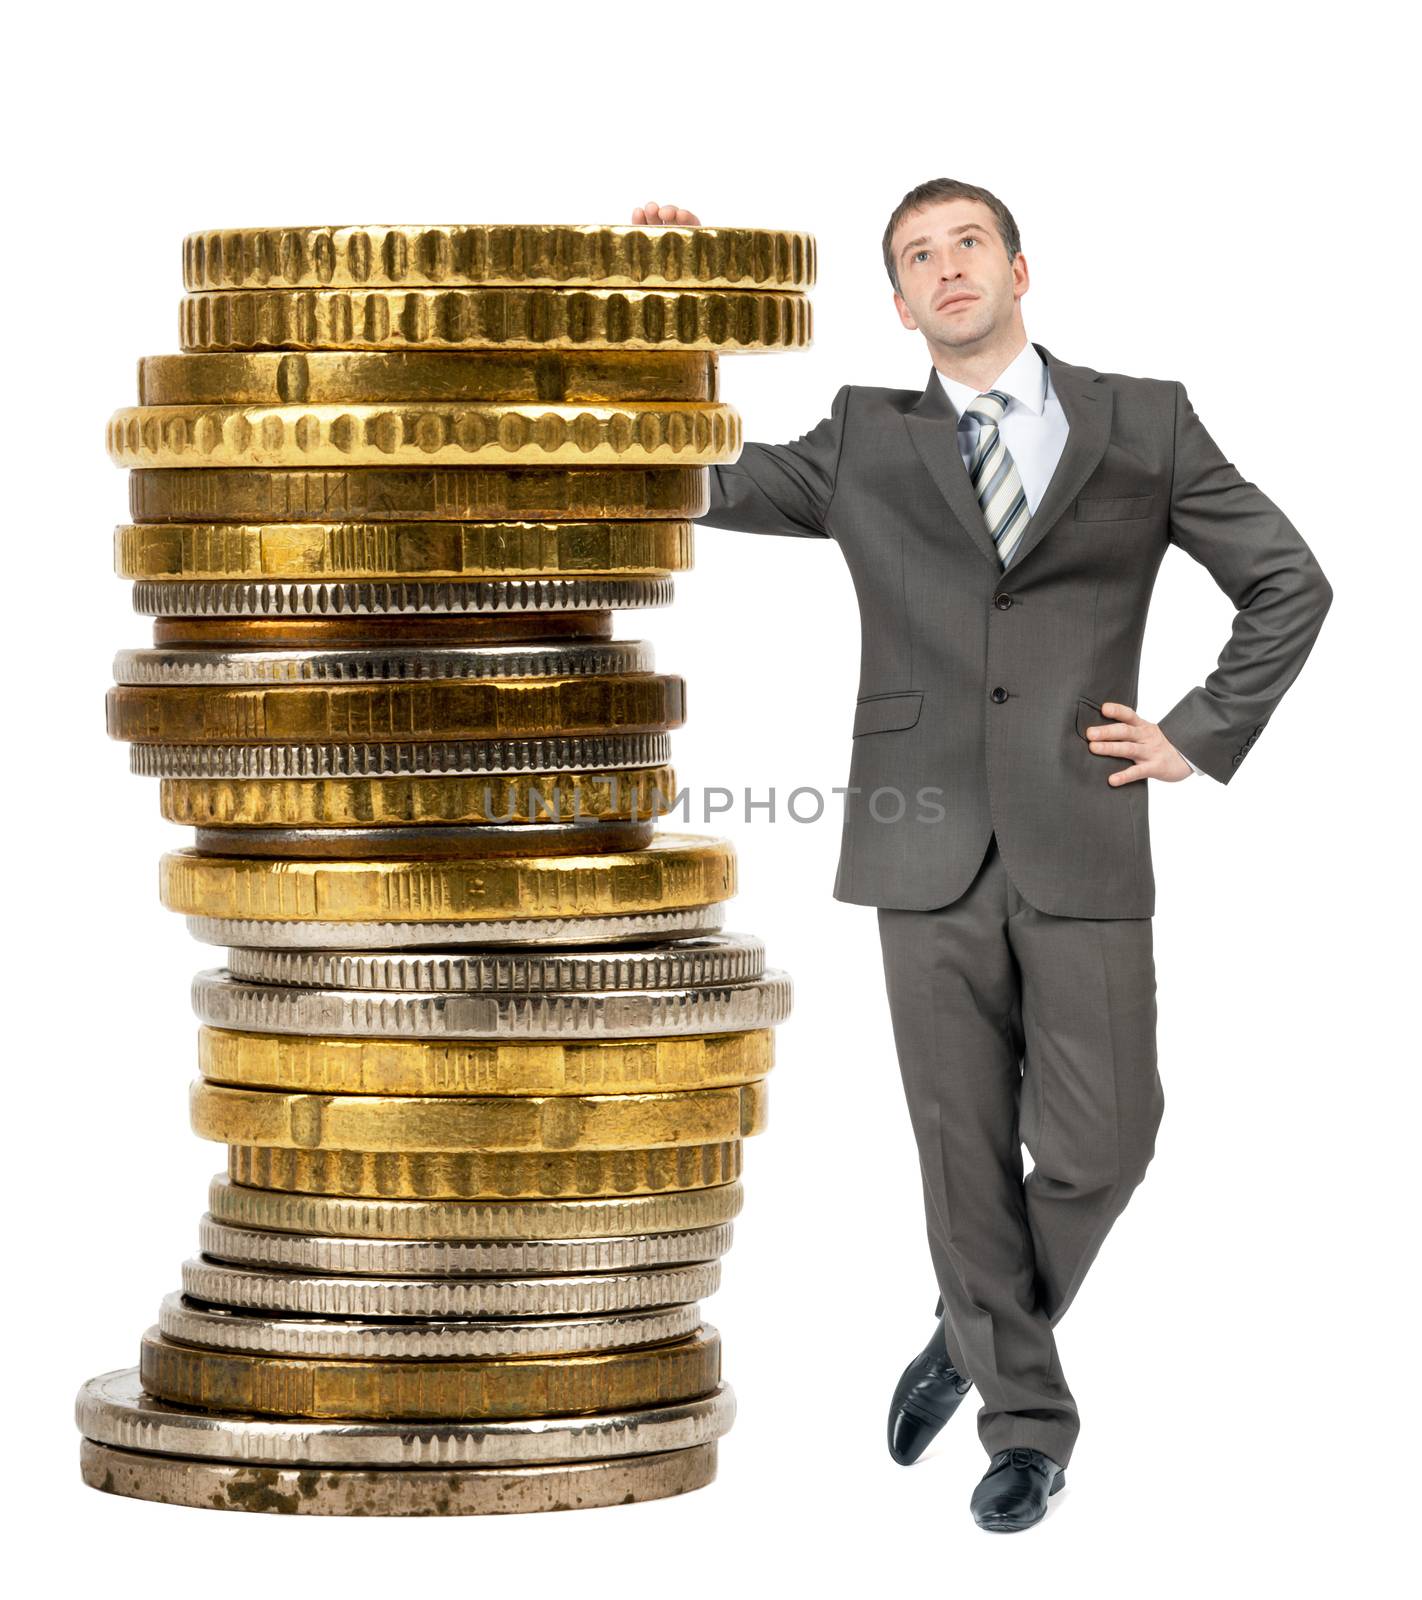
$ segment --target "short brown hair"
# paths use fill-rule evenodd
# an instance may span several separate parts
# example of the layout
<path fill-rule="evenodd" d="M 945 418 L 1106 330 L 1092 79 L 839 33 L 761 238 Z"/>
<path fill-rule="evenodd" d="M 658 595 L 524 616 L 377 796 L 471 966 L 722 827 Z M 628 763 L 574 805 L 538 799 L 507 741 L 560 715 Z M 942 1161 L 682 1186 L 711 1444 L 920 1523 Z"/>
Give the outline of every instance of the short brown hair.
<path fill-rule="evenodd" d="M 966 199 L 981 202 L 991 210 L 1009 262 L 1020 252 L 1020 236 L 1014 219 L 1004 203 L 986 189 L 956 180 L 938 178 L 921 184 L 908 192 L 893 211 L 883 237 L 883 256 L 885 266 L 895 291 L 902 293 L 893 250 L 893 237 L 898 224 L 908 214 L 935 202 L 959 199 Z"/>

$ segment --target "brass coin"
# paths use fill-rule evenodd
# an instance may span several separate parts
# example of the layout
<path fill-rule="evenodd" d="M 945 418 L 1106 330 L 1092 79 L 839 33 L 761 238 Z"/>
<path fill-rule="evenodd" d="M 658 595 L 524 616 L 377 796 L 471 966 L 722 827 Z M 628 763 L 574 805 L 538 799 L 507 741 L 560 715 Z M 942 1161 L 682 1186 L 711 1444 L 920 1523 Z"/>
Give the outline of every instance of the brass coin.
<path fill-rule="evenodd" d="M 753 1136 L 765 1128 L 769 1092 L 764 1081 L 695 1090 L 627 1095 L 433 1096 L 323 1095 L 221 1085 L 199 1078 L 190 1088 L 190 1123 L 198 1137 L 232 1145 L 330 1151 L 358 1150 L 371 1153 L 562 1152 L 705 1145 Z"/>
<path fill-rule="evenodd" d="M 740 1182 L 658 1193 L 602 1198 L 538 1199 L 483 1201 L 351 1198 L 247 1187 L 219 1173 L 209 1183 L 208 1208 L 217 1219 L 240 1226 L 353 1238 L 421 1240 L 533 1240 L 611 1237 L 654 1232 L 680 1232 L 732 1222 L 742 1210 L 743 1192 Z"/>
<path fill-rule="evenodd" d="M 108 733 L 115 739 L 164 744 L 308 744 L 362 741 L 393 743 L 431 739 L 490 739 L 601 732 L 666 732 L 684 722 L 684 680 L 675 675 L 648 672 L 546 677 L 318 685 L 268 685 L 116 686 L 107 692 Z"/>
<path fill-rule="evenodd" d="M 680 1341 L 595 1355 L 426 1362 L 267 1357 L 178 1345 L 152 1327 L 141 1342 L 140 1375 L 144 1391 L 167 1403 L 215 1410 L 301 1418 L 455 1420 L 591 1413 L 684 1400 L 711 1393 L 720 1379 L 720 1339 L 716 1328 L 703 1323 L 696 1333 Z"/>
<path fill-rule="evenodd" d="M 513 1467 L 370 1469 L 234 1464 L 126 1451 L 84 1440 L 81 1446 L 81 1475 L 86 1485 L 119 1496 L 195 1508 L 321 1516 L 441 1516 L 572 1510 L 648 1501 L 692 1491 L 713 1482 L 717 1469 L 717 1440 L 676 1450 L 562 1464 Z"/>
<path fill-rule="evenodd" d="M 397 465 L 476 467 L 632 465 L 667 466 L 706 465 L 734 460 L 742 450 L 741 418 L 730 406 L 718 403 L 642 402 L 562 405 L 440 401 L 377 405 L 181 406 L 124 408 L 112 414 L 106 436 L 109 457 L 120 466 L 167 469 L 268 467 L 293 468 Z"/>
<path fill-rule="evenodd" d="M 192 851 L 171 851 L 160 860 L 160 898 L 167 908 L 190 916 L 284 921 L 429 922 L 509 918 L 548 918 L 664 910 L 710 904 L 731 898 L 736 891 L 735 853 L 728 839 L 663 831 L 642 851 L 582 856 L 507 858 L 486 862 L 307 862 L 204 856 Z"/>
<path fill-rule="evenodd" d="M 221 404 L 379 404 L 393 401 L 490 400 L 520 403 L 612 402 L 646 400 L 712 402 L 718 399 L 718 358 L 714 353 L 695 351 L 490 351 L 319 352 L 214 352 L 150 356 L 138 362 L 139 402 L 146 406 Z"/>
<path fill-rule="evenodd" d="M 675 520 L 644 521 L 417 523 L 392 522 L 244 524 L 126 524 L 115 530 L 115 571 L 123 578 L 168 580 L 228 580 L 402 577 L 450 579 L 507 575 L 592 576 L 688 570 L 692 565 L 692 523 Z"/>
<path fill-rule="evenodd" d="M 515 348 L 546 349 L 713 350 L 727 353 L 804 349 L 812 342 L 812 304 L 805 295 L 768 290 L 555 288 L 551 287 L 458 287 L 454 288 L 212 290 L 186 295 L 179 305 L 180 344 L 183 351 L 271 349 L 368 350 Z M 69 326 L 78 333 L 86 319 L 82 308 Z"/>
<path fill-rule="evenodd" d="M 464 224 L 327 226 L 208 230 L 187 235 L 183 242 L 183 282 L 188 289 L 382 285 L 526 284 L 807 289 L 815 283 L 816 241 L 810 233 L 746 228 L 639 225 Z"/>
<path fill-rule="evenodd" d="M 774 1064 L 774 1029 L 766 1028 L 727 1033 L 560 1042 L 544 1040 L 449 1041 L 361 1039 L 251 1033 L 205 1026 L 199 1029 L 199 1071 L 209 1081 L 228 1085 L 322 1094 L 443 1096 L 496 1095 L 624 1095 L 673 1092 L 741 1084 L 764 1078 Z"/>
<path fill-rule="evenodd" d="M 656 818 L 677 792 L 673 767 L 662 765 L 607 772 L 488 774 L 473 776 L 289 779 L 164 779 L 159 784 L 160 813 L 170 821 L 205 829 L 286 828 L 356 829 L 480 825 L 508 821 L 527 826 L 536 818 L 583 816 L 602 820 Z"/>
<path fill-rule="evenodd" d="M 155 618 L 153 624 L 154 646 L 311 650 L 416 647 L 472 647 L 557 640 L 609 640 L 613 633 L 612 611 L 588 611 L 526 615 L 506 614 L 498 615 L 456 614 L 259 618 Z"/>
<path fill-rule="evenodd" d="M 136 469 L 129 477 L 130 510 L 134 522 L 231 522 L 434 521 L 438 522 L 666 518 L 695 519 L 709 508 L 709 468 L 699 466 L 596 466 L 577 468 L 523 467 L 357 467 L 345 469 Z"/>
<path fill-rule="evenodd" d="M 719 1186 L 741 1177 L 743 1141 L 734 1140 L 719 1144 L 634 1150 L 536 1153 L 385 1154 L 229 1146 L 228 1169 L 232 1181 L 252 1187 L 298 1193 L 379 1199 L 478 1200 L 632 1196 Z"/>

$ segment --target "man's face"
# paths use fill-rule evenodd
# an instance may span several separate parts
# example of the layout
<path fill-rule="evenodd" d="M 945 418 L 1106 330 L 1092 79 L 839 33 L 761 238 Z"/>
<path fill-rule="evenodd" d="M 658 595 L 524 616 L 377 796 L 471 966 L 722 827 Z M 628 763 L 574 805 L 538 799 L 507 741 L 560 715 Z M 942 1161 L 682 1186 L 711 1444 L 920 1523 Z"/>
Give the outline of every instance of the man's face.
<path fill-rule="evenodd" d="M 982 202 L 964 199 L 937 202 L 902 218 L 895 231 L 893 246 L 901 291 L 894 300 L 904 326 L 922 331 L 931 343 L 958 350 L 988 343 L 1017 317 L 1016 302 L 1029 286 L 1026 264 L 1021 254 L 1009 262 L 991 211 Z"/>

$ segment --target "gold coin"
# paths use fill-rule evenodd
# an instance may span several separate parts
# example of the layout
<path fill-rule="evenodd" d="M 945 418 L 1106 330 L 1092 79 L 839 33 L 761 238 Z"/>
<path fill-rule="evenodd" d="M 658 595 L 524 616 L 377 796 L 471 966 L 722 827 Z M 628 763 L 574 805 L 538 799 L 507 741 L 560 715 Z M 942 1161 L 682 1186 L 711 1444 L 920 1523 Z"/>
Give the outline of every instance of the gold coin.
<path fill-rule="evenodd" d="M 713 352 L 575 351 L 306 352 L 216 352 L 150 356 L 138 362 L 139 402 L 146 406 L 221 404 L 283 405 L 488 400 L 521 403 L 620 402 L 642 400 L 709 402 L 718 399 L 718 358 Z"/>
<path fill-rule="evenodd" d="M 664 1094 L 453 1097 L 289 1094 L 274 1090 L 230 1087 L 199 1079 L 190 1086 L 191 1129 L 201 1138 L 232 1145 L 310 1150 L 359 1150 L 373 1153 L 560 1152 L 702 1145 L 753 1136 L 765 1127 L 769 1097 L 765 1081 Z"/>
<path fill-rule="evenodd" d="M 205 856 L 192 851 L 167 852 L 160 860 L 160 898 L 165 906 L 184 915 L 232 919 L 357 922 L 374 921 L 424 922 L 623 914 L 707 905 L 731 898 L 736 890 L 734 848 L 728 839 L 662 831 L 650 846 L 635 852 L 424 863 L 403 861 L 332 862 Z"/>
<path fill-rule="evenodd" d="M 806 295 L 765 290 L 465 287 L 461 288 L 211 290 L 185 296 L 180 303 L 180 345 L 184 351 L 265 349 L 373 350 L 506 348 L 766 351 L 806 349 L 812 341 L 812 307 Z M 69 330 L 78 333 L 86 321 L 82 310 Z"/>
<path fill-rule="evenodd" d="M 442 1516 L 554 1511 L 629 1504 L 678 1495 L 707 1486 L 716 1477 L 718 1440 L 666 1451 L 544 1465 L 419 1468 L 341 1468 L 231 1463 L 128 1451 L 82 1440 L 80 1473 L 86 1486 L 117 1496 L 194 1508 L 323 1516 Z"/>
<path fill-rule="evenodd" d="M 152 626 L 156 646 L 205 646 L 241 648 L 330 650 L 370 646 L 388 648 L 404 645 L 473 646 L 572 639 L 612 639 L 613 624 L 610 610 L 522 615 L 430 614 L 263 618 L 155 618 Z"/>
<path fill-rule="evenodd" d="M 696 519 L 709 508 L 709 468 L 698 466 L 595 466 L 578 468 L 526 467 L 363 467 L 344 469 L 136 469 L 129 474 L 130 508 L 134 522 L 255 522 L 259 523 L 355 521 L 490 521 L 658 518 Z"/>
<path fill-rule="evenodd" d="M 184 286 L 191 289 L 383 285 L 525 284 L 807 289 L 815 283 L 816 240 L 805 232 L 726 227 L 633 225 L 463 224 L 282 227 L 201 231 L 183 240 Z"/>
<path fill-rule="evenodd" d="M 265 467 L 293 468 L 389 465 L 479 467 L 630 465 L 663 466 L 704 465 L 735 460 L 742 447 L 740 415 L 728 405 L 663 402 L 552 406 L 483 402 L 414 402 L 397 405 L 201 406 L 135 407 L 114 412 L 105 437 L 110 458 L 120 466 L 164 469 Z"/>
<path fill-rule="evenodd" d="M 358 1199 L 250 1188 L 218 1174 L 209 1186 L 209 1210 L 216 1219 L 233 1225 L 333 1237 L 365 1239 L 543 1241 L 551 1239 L 583 1239 L 693 1230 L 725 1224 L 740 1214 L 744 1191 L 738 1181 L 705 1188 L 608 1198 L 475 1201 L 390 1199 Z"/>
<path fill-rule="evenodd" d="M 703 1323 L 694 1335 L 660 1345 L 585 1356 L 525 1356 L 466 1361 L 405 1361 L 267 1357 L 187 1346 L 166 1339 L 155 1326 L 146 1333 L 141 1344 L 140 1378 L 144 1391 L 165 1403 L 210 1410 L 305 1418 L 452 1420 L 581 1414 L 668 1403 L 709 1394 L 720 1380 L 720 1339 L 716 1328 Z"/>
<path fill-rule="evenodd" d="M 522 824 L 552 817 L 647 819 L 664 813 L 668 799 L 676 795 L 676 776 L 670 764 L 605 772 L 541 773 L 505 775 L 295 779 L 164 779 L 159 786 L 160 813 L 171 822 L 202 828 L 291 827 L 389 828 L 395 826 L 464 826 L 489 822 Z"/>
<path fill-rule="evenodd" d="M 487 739 L 615 732 L 667 732 L 684 721 L 684 681 L 676 674 L 616 673 L 562 677 L 313 685 L 237 686 L 231 685 L 115 686 L 107 693 L 108 730 L 112 738 L 162 744 L 289 744 L 367 741 L 398 743 L 429 739 Z"/>
<path fill-rule="evenodd" d="M 637 1196 L 720 1186 L 741 1177 L 743 1142 L 737 1139 L 716 1144 L 631 1150 L 523 1153 L 388 1154 L 354 1151 L 314 1151 L 270 1147 L 228 1146 L 228 1172 L 233 1182 L 250 1187 L 298 1193 L 378 1199 L 469 1200 Z"/>
<path fill-rule="evenodd" d="M 470 1041 L 391 1040 L 249 1033 L 203 1026 L 199 1031 L 199 1069 L 205 1079 L 225 1085 L 327 1094 L 441 1096 L 510 1095 L 625 1095 L 701 1089 L 742 1084 L 764 1078 L 774 1065 L 774 1030 L 769 1028 L 714 1034 L 578 1041 L 526 1040 Z"/>
<path fill-rule="evenodd" d="M 561 523 L 412 523 L 392 522 L 249 524 L 126 524 L 114 530 L 114 567 L 119 577 L 156 580 L 230 580 L 403 577 L 458 579 L 515 575 L 592 576 L 689 570 L 693 556 L 692 524 L 682 519 Z"/>

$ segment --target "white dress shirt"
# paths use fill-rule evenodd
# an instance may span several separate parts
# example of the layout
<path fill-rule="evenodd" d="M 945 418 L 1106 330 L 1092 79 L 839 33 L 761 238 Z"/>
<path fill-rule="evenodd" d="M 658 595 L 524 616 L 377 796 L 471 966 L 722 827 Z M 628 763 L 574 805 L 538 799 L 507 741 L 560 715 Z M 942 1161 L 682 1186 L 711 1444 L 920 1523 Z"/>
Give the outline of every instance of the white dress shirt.
<path fill-rule="evenodd" d="M 1030 512 L 1034 514 L 1059 463 L 1069 430 L 1067 418 L 1051 383 L 1049 370 L 1030 340 L 989 387 L 1011 397 L 998 426 L 1001 437 L 1016 466 Z M 957 436 L 965 468 L 971 463 L 981 425 L 977 417 L 964 415 L 968 407 L 985 392 L 947 376 L 935 367 L 938 378 L 960 419 Z M 1196 774 L 1201 771 L 1183 751 L 1179 752 Z"/>

